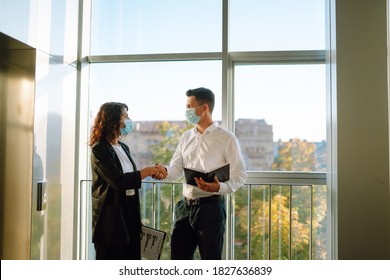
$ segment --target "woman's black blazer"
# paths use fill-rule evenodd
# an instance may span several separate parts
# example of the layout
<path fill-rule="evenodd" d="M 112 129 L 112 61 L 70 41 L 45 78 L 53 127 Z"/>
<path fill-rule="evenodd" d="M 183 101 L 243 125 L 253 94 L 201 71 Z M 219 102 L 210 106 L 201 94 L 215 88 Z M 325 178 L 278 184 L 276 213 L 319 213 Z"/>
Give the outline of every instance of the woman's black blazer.
<path fill-rule="evenodd" d="M 131 157 L 129 148 L 126 144 L 119 142 L 122 147 L 128 156 L 134 168 L 134 172 L 127 173 L 123 173 L 121 164 L 115 151 L 108 141 L 97 142 L 92 148 L 91 153 L 92 179 L 92 242 L 97 243 L 102 243 L 115 246 L 129 244 L 130 231 L 134 233 L 140 233 L 141 229 L 140 209 L 138 188 L 141 189 L 141 175 Z M 138 220 L 130 224 L 140 225 L 135 228 L 129 228 L 127 208 L 126 203 L 135 203 L 137 207 L 131 207 L 137 211 L 134 216 Z M 135 196 L 130 198 L 126 196 L 126 189 L 135 189 Z"/>

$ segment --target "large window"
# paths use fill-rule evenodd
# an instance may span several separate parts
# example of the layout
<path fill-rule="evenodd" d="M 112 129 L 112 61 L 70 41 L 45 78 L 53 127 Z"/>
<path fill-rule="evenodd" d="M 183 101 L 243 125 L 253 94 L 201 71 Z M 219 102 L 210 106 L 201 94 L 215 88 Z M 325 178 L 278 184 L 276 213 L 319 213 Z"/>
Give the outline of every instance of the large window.
<path fill-rule="evenodd" d="M 124 141 L 130 146 L 139 168 L 157 162 L 168 164 L 181 134 L 191 127 L 185 120 L 185 91 L 201 86 L 210 88 L 217 95 L 213 118 L 238 137 L 249 175 L 248 182 L 228 199 L 228 224 L 226 232 L 226 259 L 325 259 L 329 257 L 326 241 L 328 234 L 327 188 L 325 184 L 326 158 L 326 82 L 325 59 L 325 0 L 277 0 L 273 1 L 227 0 L 112 1 L 92 0 L 90 75 L 90 123 L 101 104 L 108 101 L 119 101 L 129 104 L 129 114 L 135 124 L 135 130 Z M 148 181 L 141 191 L 143 223 L 171 232 L 173 205 L 180 197 L 180 185 Z M 162 257 L 169 258 L 169 238 Z"/>

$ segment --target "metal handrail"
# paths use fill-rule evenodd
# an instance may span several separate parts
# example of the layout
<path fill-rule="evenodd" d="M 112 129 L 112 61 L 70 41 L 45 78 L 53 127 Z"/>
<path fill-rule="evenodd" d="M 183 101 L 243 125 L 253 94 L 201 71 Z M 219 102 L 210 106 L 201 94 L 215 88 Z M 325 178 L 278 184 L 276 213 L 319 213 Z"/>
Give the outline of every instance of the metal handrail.
<path fill-rule="evenodd" d="M 251 259 L 251 239 L 252 233 L 251 228 L 252 218 L 251 214 L 252 188 L 256 186 L 264 186 L 268 188 L 268 201 L 272 202 L 272 188 L 278 186 L 285 186 L 289 188 L 289 203 L 290 207 L 289 212 L 289 239 L 288 258 L 292 259 L 292 207 L 293 199 L 292 192 L 294 187 L 299 186 L 308 186 L 310 189 L 310 214 L 309 218 L 310 222 L 309 237 L 309 254 L 308 259 L 312 259 L 313 253 L 313 186 L 318 185 L 326 185 L 326 173 L 286 172 L 249 172 L 247 182 L 243 185 L 248 188 L 248 196 L 247 200 L 248 206 L 248 220 L 247 245 L 248 249 L 247 254 L 247 259 Z M 156 219 L 158 215 L 156 201 L 157 190 L 162 185 L 171 187 L 171 195 L 170 199 L 171 207 L 171 223 L 174 219 L 175 190 L 176 186 L 183 184 L 179 182 L 169 182 L 152 180 L 143 182 L 143 186 L 152 185 L 152 201 L 151 226 L 155 227 L 159 226 Z M 79 221 L 80 231 L 79 235 L 80 241 L 80 252 L 79 256 L 81 259 L 88 258 L 89 252 L 90 240 L 85 240 L 89 237 L 88 230 L 90 221 L 90 217 L 85 217 L 90 212 L 84 209 L 80 211 L 80 216 Z M 234 259 L 234 221 L 235 217 L 233 211 L 234 207 L 231 206 L 227 208 L 227 217 L 228 217 L 226 234 L 227 238 L 225 245 L 226 259 Z M 90 185 L 91 180 L 81 180 L 79 193 L 80 195 L 80 209 L 84 207 L 90 207 L 91 190 L 87 188 L 87 190 L 83 190 L 84 187 Z M 268 259 L 272 259 L 271 252 L 271 244 L 272 222 L 271 224 L 272 210 L 271 203 L 268 203 L 268 233 L 269 237 L 268 246 Z M 231 202 L 231 194 L 226 201 Z"/>

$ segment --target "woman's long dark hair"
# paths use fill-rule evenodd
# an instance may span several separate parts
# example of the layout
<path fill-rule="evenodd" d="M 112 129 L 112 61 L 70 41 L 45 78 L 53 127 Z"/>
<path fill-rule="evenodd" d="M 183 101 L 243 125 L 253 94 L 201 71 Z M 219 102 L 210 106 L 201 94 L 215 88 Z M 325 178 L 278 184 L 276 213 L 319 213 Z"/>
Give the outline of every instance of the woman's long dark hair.
<path fill-rule="evenodd" d="M 91 130 L 90 141 L 89 145 L 92 146 L 96 143 L 104 140 L 108 140 L 110 141 L 116 138 L 119 133 L 120 135 L 120 122 L 122 111 L 124 108 L 128 111 L 128 107 L 126 104 L 117 102 L 108 102 L 103 104 L 102 104 L 97 115 L 95 119 L 94 124 Z"/>

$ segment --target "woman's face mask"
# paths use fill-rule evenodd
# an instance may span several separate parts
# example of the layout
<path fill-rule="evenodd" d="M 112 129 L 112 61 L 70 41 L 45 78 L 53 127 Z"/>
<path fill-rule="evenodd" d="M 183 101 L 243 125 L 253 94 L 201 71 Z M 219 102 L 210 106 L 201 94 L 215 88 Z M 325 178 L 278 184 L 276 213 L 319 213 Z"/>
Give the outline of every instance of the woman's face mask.
<path fill-rule="evenodd" d="M 131 119 L 128 119 L 124 120 L 125 127 L 124 128 L 120 128 L 121 132 L 121 134 L 123 137 L 127 136 L 131 131 L 132 133 L 133 127 L 133 123 Z"/>
<path fill-rule="evenodd" d="M 195 108 L 187 108 L 185 114 L 187 121 L 192 124 L 195 125 L 199 123 L 201 117 L 197 115 L 196 114 L 196 109 L 205 104 L 203 104 Z"/>

